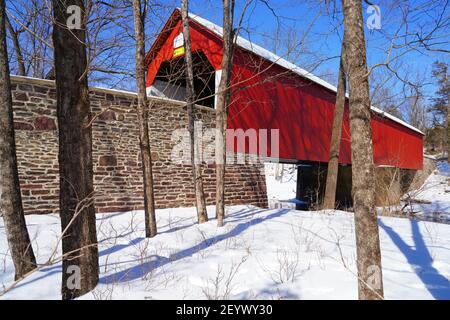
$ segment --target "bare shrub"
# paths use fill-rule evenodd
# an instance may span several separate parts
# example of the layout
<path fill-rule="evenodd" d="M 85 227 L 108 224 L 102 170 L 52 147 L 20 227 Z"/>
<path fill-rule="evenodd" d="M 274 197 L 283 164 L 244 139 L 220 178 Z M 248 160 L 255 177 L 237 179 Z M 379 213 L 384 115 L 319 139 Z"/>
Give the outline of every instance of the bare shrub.
<path fill-rule="evenodd" d="M 234 287 L 233 281 L 241 266 L 247 261 L 248 257 L 246 254 L 239 262 L 233 262 L 227 274 L 226 272 L 225 272 L 222 265 L 218 265 L 216 273 L 214 277 L 210 277 L 205 281 L 205 285 L 201 288 L 202 292 L 206 299 L 211 300 L 228 300 L 232 291 Z"/>

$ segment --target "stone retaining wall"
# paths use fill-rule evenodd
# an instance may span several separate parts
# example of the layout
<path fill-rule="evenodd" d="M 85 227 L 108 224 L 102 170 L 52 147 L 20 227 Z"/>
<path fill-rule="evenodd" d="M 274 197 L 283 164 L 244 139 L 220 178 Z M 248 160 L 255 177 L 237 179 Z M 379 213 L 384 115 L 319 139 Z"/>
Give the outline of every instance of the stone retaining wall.
<path fill-rule="evenodd" d="M 95 203 L 97 212 L 117 212 L 143 208 L 142 180 L 137 122 L 135 111 L 136 93 L 98 88 L 91 88 L 91 111 L 98 116 L 93 124 L 93 143 L 94 181 L 97 194 Z M 54 81 L 12 76 L 12 88 L 19 173 L 25 213 L 30 214 L 58 213 L 59 203 L 58 136 L 56 114 L 56 95 Z M 173 162 L 171 155 L 178 141 L 172 136 L 176 129 L 186 129 L 187 119 L 186 107 L 181 103 L 158 99 L 151 99 L 149 103 L 150 111 L 149 121 L 154 175 L 155 199 L 157 208 L 182 207 L 193 206 L 195 200 L 190 165 Z M 233 164 L 227 165 L 226 186 L 226 204 L 250 204 L 267 208 L 267 196 L 263 164 Z M 208 204 L 213 204 L 215 196 L 215 165 L 204 165 L 205 196 Z M 199 106 L 197 110 L 197 116 L 203 123 L 205 129 L 214 127 L 214 110 Z"/>

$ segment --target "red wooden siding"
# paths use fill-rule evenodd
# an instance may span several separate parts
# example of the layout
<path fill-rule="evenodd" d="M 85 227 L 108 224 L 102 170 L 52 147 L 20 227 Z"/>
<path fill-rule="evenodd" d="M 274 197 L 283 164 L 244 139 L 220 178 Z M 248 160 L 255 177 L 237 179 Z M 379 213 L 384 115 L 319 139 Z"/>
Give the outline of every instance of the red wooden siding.
<path fill-rule="evenodd" d="M 232 77 L 232 92 L 229 113 L 228 127 L 235 129 L 279 129 L 279 138 L 280 144 L 279 157 L 283 159 L 327 162 L 328 160 L 335 99 L 335 93 L 324 87 L 244 49 L 237 47 L 234 54 Z M 409 169 L 421 169 L 423 161 L 423 136 L 418 132 L 373 112 L 372 117 L 374 160 L 375 165 L 386 165 Z M 152 84 L 162 62 L 172 59 L 173 51 L 173 40 L 182 30 L 178 11 L 175 11 L 165 28 L 147 56 L 148 67 L 147 86 Z M 202 50 L 215 70 L 221 70 L 222 42 L 220 37 L 195 21 L 191 21 L 191 38 L 193 51 Z M 342 135 L 340 158 L 340 163 L 351 163 L 349 124 L 347 106 Z"/>

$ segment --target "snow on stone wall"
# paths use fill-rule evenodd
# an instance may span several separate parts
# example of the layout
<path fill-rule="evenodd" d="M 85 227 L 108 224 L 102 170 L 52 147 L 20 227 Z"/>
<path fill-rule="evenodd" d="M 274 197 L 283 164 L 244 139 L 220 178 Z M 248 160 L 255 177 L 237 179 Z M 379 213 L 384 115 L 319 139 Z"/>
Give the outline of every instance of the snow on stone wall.
<path fill-rule="evenodd" d="M 129 92 L 91 87 L 91 106 L 93 114 L 100 114 L 93 124 L 93 143 L 94 181 L 97 194 L 95 204 L 97 212 L 117 212 L 143 208 L 143 198 L 137 120 L 135 112 L 136 94 Z M 12 86 L 18 162 L 25 214 L 58 213 L 59 197 L 58 139 L 56 112 L 56 91 L 53 81 L 12 76 Z M 155 199 L 157 208 L 182 207 L 193 206 L 195 199 L 192 182 L 190 165 L 175 163 L 170 156 L 177 141 L 172 140 L 173 131 L 187 127 L 187 113 L 182 103 L 158 99 L 150 99 L 151 110 L 149 120 L 155 188 Z M 250 204 L 262 207 L 268 207 L 263 164 L 227 164 L 226 189 L 226 204 Z M 205 196 L 208 204 L 213 204 L 215 196 L 215 169 L 213 164 L 204 165 Z M 203 121 L 203 128 L 214 127 L 214 110 L 206 108 L 198 107 L 197 118 Z"/>

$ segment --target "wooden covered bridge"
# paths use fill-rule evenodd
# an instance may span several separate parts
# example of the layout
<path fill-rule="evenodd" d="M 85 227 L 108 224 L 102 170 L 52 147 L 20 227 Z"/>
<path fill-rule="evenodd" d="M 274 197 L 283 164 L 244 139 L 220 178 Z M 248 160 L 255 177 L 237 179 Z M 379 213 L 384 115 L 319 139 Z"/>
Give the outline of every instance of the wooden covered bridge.
<path fill-rule="evenodd" d="M 267 129 L 270 134 L 270 129 L 279 129 L 279 147 L 276 154 L 270 154 L 270 137 L 268 138 L 269 148 L 268 159 L 275 159 L 287 163 L 299 164 L 298 195 L 299 200 L 305 200 L 308 188 L 317 187 L 316 178 L 328 161 L 335 103 L 336 87 L 261 47 L 254 44 L 238 36 L 233 59 L 231 97 L 229 109 L 228 125 L 229 129 Z M 185 100 L 184 54 L 181 18 L 181 13 L 177 8 L 172 14 L 146 56 L 147 70 L 147 90 L 148 94 L 179 100 Z M 372 120 L 374 163 L 378 168 L 394 168 L 410 171 L 421 170 L 423 165 L 423 133 L 405 122 L 372 106 Z M 199 104 L 213 108 L 215 103 L 214 95 L 217 90 L 220 79 L 222 54 L 222 28 L 200 17 L 190 14 L 191 41 L 194 61 L 195 89 Z M 341 166 L 339 175 L 343 197 L 336 197 L 342 201 L 347 197 L 349 188 L 345 182 L 345 167 L 351 165 L 350 133 L 347 102 L 345 111 L 339 160 Z M 228 149 L 232 148 L 236 152 L 252 152 L 246 144 L 243 149 L 227 140 Z"/>

